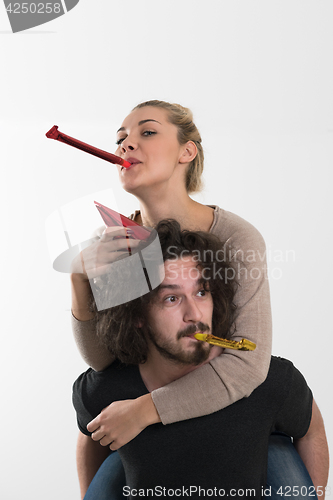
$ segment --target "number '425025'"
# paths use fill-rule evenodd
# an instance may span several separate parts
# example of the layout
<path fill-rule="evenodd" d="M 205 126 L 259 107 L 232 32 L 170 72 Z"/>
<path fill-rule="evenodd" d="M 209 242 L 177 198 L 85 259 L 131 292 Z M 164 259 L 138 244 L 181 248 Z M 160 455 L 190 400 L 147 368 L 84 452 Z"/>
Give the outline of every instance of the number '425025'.
<path fill-rule="evenodd" d="M 316 486 L 318 487 L 312 486 L 292 486 L 294 487 L 288 486 L 280 486 L 276 493 L 282 497 L 310 497 L 319 498 L 324 497 L 325 493 L 329 495 L 330 493 L 330 487 Z"/>

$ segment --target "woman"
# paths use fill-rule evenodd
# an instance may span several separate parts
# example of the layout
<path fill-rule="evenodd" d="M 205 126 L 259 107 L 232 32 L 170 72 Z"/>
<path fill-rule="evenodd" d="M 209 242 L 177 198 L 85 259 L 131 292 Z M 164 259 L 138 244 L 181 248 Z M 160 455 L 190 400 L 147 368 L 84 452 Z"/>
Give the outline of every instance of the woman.
<path fill-rule="evenodd" d="M 189 194 L 200 189 L 203 166 L 203 152 L 200 135 L 193 122 L 191 112 L 183 107 L 159 101 L 148 101 L 137 106 L 125 119 L 117 134 L 117 154 L 133 164 L 129 169 L 118 167 L 122 187 L 138 199 L 140 210 L 133 215 L 134 221 L 149 227 L 154 227 L 158 221 L 167 218 L 177 219 L 183 229 L 209 231 L 217 235 L 231 250 L 239 284 L 235 302 L 237 306 L 235 339 L 247 338 L 257 344 L 257 349 L 250 354 L 239 351 L 225 351 L 223 355 L 176 381 L 136 400 L 119 402 L 110 406 L 89 424 L 88 430 L 93 432 L 92 438 L 115 450 L 133 438 L 148 425 L 160 421 L 164 424 L 208 414 L 221 409 L 248 395 L 265 380 L 269 366 L 271 350 L 271 317 L 269 291 L 266 269 L 264 242 L 259 232 L 249 223 L 237 216 L 214 206 L 205 206 L 192 200 Z M 94 369 L 101 370 L 112 362 L 112 356 L 98 344 L 96 336 L 96 323 L 89 309 L 91 293 L 88 279 L 101 273 L 100 269 L 113 261 L 123 246 L 122 240 L 113 240 L 109 233 L 105 234 L 81 254 L 84 273 L 72 273 L 72 295 L 73 329 L 81 354 Z M 93 498 L 99 487 L 97 498 L 101 499 L 110 475 L 107 460 L 91 486 L 87 498 Z M 270 463 L 280 460 L 276 450 L 286 442 L 288 448 L 293 449 L 289 438 L 281 437 L 270 451 Z M 291 486 L 296 483 L 285 477 L 284 484 Z M 309 484 L 302 478 L 299 484 Z M 102 477 L 103 471 L 107 470 L 106 476 Z"/>

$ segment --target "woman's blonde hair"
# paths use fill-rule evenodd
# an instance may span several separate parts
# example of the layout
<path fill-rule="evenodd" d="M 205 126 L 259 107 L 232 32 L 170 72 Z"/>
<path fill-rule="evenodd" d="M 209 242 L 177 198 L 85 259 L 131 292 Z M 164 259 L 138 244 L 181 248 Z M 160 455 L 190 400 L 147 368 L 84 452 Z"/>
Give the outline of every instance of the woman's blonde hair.
<path fill-rule="evenodd" d="M 138 104 L 133 110 L 148 106 L 157 107 L 167 110 L 169 122 L 176 126 L 178 130 L 178 142 L 182 145 L 190 141 L 195 143 L 198 152 L 196 156 L 191 162 L 187 170 L 185 180 L 187 193 L 191 193 L 199 191 L 202 189 L 202 178 L 201 180 L 204 164 L 204 154 L 201 142 L 201 136 L 196 126 L 193 121 L 193 115 L 191 110 L 178 104 L 170 103 L 164 101 L 152 100 Z"/>

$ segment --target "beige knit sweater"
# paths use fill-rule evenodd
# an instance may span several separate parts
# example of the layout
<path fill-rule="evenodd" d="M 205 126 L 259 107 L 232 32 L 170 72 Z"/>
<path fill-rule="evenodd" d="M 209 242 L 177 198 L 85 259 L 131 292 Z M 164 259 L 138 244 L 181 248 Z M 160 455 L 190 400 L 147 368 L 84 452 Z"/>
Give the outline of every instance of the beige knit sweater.
<path fill-rule="evenodd" d="M 246 338 L 257 344 L 256 350 L 251 352 L 225 349 L 223 354 L 183 377 L 167 385 L 152 392 L 152 398 L 162 421 L 165 424 L 200 416 L 217 411 L 248 395 L 265 380 L 270 363 L 272 330 L 269 288 L 266 265 L 266 247 L 261 234 L 249 223 L 238 216 L 214 206 L 214 219 L 210 231 L 217 236 L 232 249 L 233 262 L 236 267 L 239 285 L 235 298 L 237 307 L 235 340 Z M 75 339 L 82 357 L 94 370 L 102 370 L 113 361 L 111 354 L 99 344 L 96 336 L 94 319 L 82 322 L 72 316 L 72 324 Z"/>

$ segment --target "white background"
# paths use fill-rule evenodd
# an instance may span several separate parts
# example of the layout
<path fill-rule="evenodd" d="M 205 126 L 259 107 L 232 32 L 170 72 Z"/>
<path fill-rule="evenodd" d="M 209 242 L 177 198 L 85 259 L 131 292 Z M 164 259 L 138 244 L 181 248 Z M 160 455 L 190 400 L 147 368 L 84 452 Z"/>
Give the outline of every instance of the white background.
<path fill-rule="evenodd" d="M 64 132 L 106 150 L 114 151 L 115 131 L 133 106 L 141 101 L 155 98 L 177 102 L 192 108 L 206 151 L 205 190 L 195 198 L 204 203 L 217 204 L 251 221 L 261 232 L 267 242 L 274 325 L 273 353 L 287 357 L 303 372 L 325 417 L 328 439 L 332 441 L 332 206 L 333 71 L 332 66 L 333 32 L 332 27 L 333 5 L 331 1 L 284 0 L 208 1 L 183 0 L 114 2 L 109 0 L 90 2 L 82 0 L 72 11 L 56 20 L 26 32 L 12 34 L 4 7 L 0 4 L 1 212 L 1 435 L 1 500 L 63 500 L 80 498 L 75 467 L 76 420 L 71 401 L 71 383 L 86 367 L 75 348 L 70 327 L 70 298 L 68 276 L 52 270 L 46 247 L 44 224 L 46 217 L 59 207 L 82 196 L 111 187 L 114 191 L 119 211 L 127 215 L 138 206 L 134 198 L 120 190 L 114 166 L 44 137 L 54 123 Z"/>

